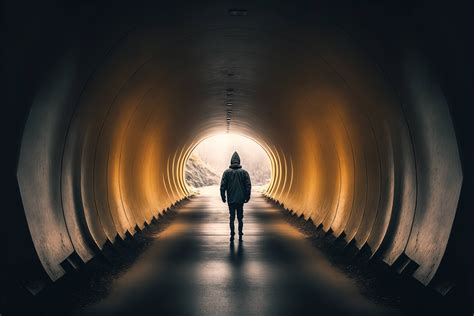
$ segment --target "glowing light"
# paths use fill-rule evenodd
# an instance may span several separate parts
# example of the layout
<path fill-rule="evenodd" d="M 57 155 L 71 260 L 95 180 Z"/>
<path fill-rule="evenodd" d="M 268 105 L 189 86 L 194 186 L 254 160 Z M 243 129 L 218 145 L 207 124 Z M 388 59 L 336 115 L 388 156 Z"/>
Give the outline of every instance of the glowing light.
<path fill-rule="evenodd" d="M 270 181 L 271 173 L 271 166 L 269 156 L 262 147 L 255 141 L 247 137 L 236 134 L 219 134 L 205 139 L 197 145 L 193 152 L 193 154 L 198 156 L 219 175 L 229 167 L 231 155 L 237 151 L 241 159 L 241 163 L 244 169 L 248 171 L 255 185 L 265 185 Z"/>

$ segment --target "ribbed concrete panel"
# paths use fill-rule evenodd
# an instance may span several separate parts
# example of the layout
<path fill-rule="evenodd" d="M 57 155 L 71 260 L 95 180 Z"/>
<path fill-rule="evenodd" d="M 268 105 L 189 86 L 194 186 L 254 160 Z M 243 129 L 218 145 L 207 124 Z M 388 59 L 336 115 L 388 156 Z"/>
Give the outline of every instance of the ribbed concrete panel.
<path fill-rule="evenodd" d="M 359 228 L 366 209 L 368 190 L 367 178 L 366 177 L 368 167 L 362 146 L 358 145 L 362 143 L 364 136 L 362 132 L 363 128 L 361 114 L 354 111 L 350 113 L 350 117 L 346 121 L 346 125 L 350 132 L 351 138 L 354 168 L 354 197 L 351 212 L 347 221 L 347 224 L 344 231 L 346 242 L 351 242 L 354 238 Z"/>
<path fill-rule="evenodd" d="M 75 66 L 67 59 L 62 64 L 58 65 L 45 83 L 36 97 L 30 111 L 23 135 L 17 172 L 17 177 L 26 217 L 33 242 L 38 256 L 46 272 L 52 280 L 56 280 L 65 273 L 61 263 L 75 251 L 67 229 L 63 212 L 60 193 L 61 177 L 61 164 L 64 139 L 68 126 L 68 118 L 71 114 L 71 108 L 67 106 L 74 91 L 73 86 L 76 74 Z"/>
<path fill-rule="evenodd" d="M 408 241 L 412 226 L 415 211 L 416 199 L 416 178 L 415 163 L 412 143 L 412 139 L 405 116 L 401 108 L 393 108 L 399 112 L 392 116 L 397 119 L 392 121 L 393 126 L 390 130 L 390 138 L 393 149 L 393 204 L 389 226 L 378 254 L 387 264 L 392 265 L 401 255 L 404 251 Z"/>
<path fill-rule="evenodd" d="M 413 133 L 413 142 L 416 161 L 417 185 L 417 203 L 413 226 L 406 250 L 407 256 L 421 266 L 414 272 L 414 277 L 426 285 L 430 282 L 437 270 L 445 250 L 455 214 L 458 202 L 463 177 L 455 135 L 448 107 L 444 97 L 437 84 L 429 75 L 426 66 L 417 56 L 408 56 L 406 63 L 405 73 L 406 93 L 410 101 L 406 108 L 409 123 Z"/>
<path fill-rule="evenodd" d="M 367 242 L 373 254 L 377 251 L 386 236 L 390 220 L 392 216 L 394 193 L 394 175 L 393 150 L 391 137 L 389 129 L 385 122 L 382 122 L 381 131 L 378 138 L 377 145 L 379 149 L 380 159 L 380 168 L 381 172 L 380 179 L 380 197 L 378 207 L 377 215 L 374 222 L 373 227 L 368 238 Z"/>
<path fill-rule="evenodd" d="M 352 145 L 348 128 L 345 124 L 341 114 L 337 112 L 337 117 L 331 123 L 333 124 L 328 124 L 331 129 L 331 133 L 335 136 L 334 142 L 336 149 L 339 162 L 340 172 L 340 190 L 336 213 L 333 220 L 330 225 L 334 235 L 338 238 L 344 231 L 349 219 L 353 207 L 355 190 L 354 150 Z"/>

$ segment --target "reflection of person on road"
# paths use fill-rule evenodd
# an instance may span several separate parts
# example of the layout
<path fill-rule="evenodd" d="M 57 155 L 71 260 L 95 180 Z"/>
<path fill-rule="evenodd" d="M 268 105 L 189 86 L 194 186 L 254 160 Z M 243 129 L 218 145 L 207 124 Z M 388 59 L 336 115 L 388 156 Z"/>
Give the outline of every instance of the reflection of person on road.
<path fill-rule="evenodd" d="M 242 241 L 243 229 L 243 204 L 248 202 L 250 200 L 251 188 L 251 181 L 248 172 L 244 170 L 240 164 L 240 158 L 237 152 L 234 152 L 231 159 L 231 163 L 228 169 L 224 171 L 221 182 L 220 190 L 222 201 L 226 203 L 226 191 L 227 193 L 227 202 L 229 207 L 230 233 L 230 241 L 233 242 L 235 233 L 234 222 L 235 218 L 235 214 L 237 211 L 237 217 L 239 225 L 238 227 L 239 233 L 239 241 Z"/>
<path fill-rule="evenodd" d="M 235 247 L 233 242 L 230 243 L 229 256 L 230 262 L 234 267 L 238 267 L 242 265 L 244 261 L 244 254 L 243 243 L 240 242 L 237 247 L 237 250 L 235 250 Z"/>

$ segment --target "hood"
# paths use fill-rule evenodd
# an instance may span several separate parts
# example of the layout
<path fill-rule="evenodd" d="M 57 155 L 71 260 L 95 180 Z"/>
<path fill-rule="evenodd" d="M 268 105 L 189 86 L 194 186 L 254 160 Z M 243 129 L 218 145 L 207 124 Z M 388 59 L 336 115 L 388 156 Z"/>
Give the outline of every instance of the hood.
<path fill-rule="evenodd" d="M 234 152 L 231 158 L 231 163 L 229 167 L 234 169 L 241 168 L 240 161 L 240 157 L 237 152 Z"/>

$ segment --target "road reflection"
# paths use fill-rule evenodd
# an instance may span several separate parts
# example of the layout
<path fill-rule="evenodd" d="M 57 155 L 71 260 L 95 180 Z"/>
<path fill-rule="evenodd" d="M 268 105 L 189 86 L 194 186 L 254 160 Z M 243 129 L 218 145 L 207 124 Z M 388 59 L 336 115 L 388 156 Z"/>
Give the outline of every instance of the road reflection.
<path fill-rule="evenodd" d="M 229 260 L 233 267 L 241 267 L 243 263 L 245 258 L 244 255 L 244 247 L 243 242 L 239 242 L 236 247 L 234 242 L 230 242 L 229 247 Z"/>

